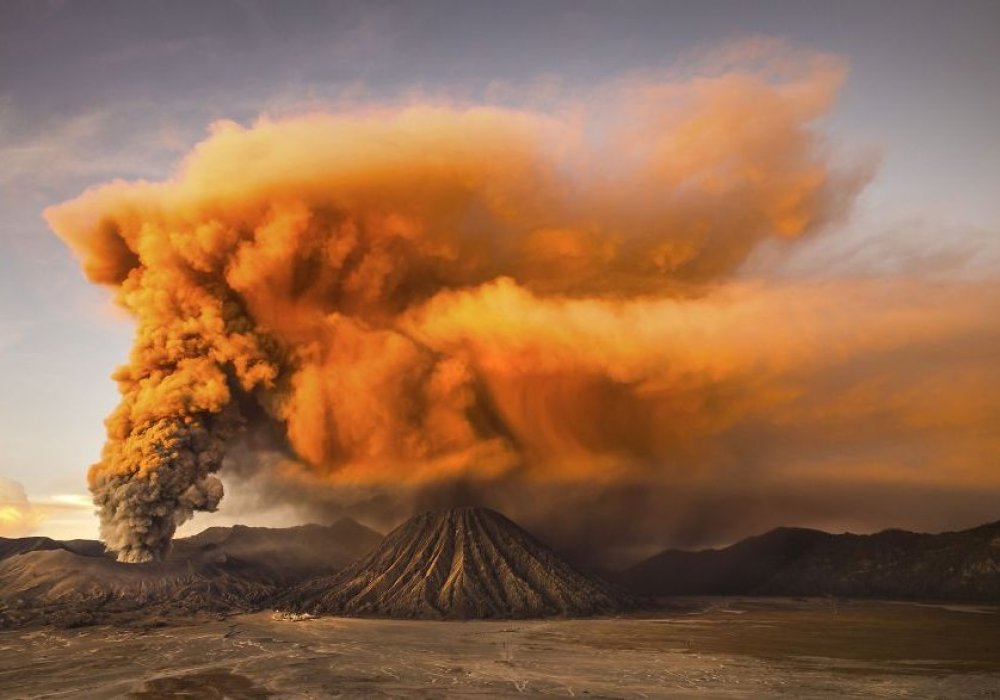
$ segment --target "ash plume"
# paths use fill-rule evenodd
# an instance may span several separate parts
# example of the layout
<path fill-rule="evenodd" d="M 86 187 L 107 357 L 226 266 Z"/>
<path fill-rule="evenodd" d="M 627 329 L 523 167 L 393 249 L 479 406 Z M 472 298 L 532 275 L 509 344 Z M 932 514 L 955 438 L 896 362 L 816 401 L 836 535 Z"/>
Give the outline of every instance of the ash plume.
<path fill-rule="evenodd" d="M 108 443 L 88 475 L 106 541 L 122 561 L 139 562 L 163 556 L 176 527 L 197 511 L 214 511 L 223 495 L 217 473 L 235 438 L 265 422 L 279 433 L 290 458 L 271 476 L 347 493 L 417 489 L 460 482 L 632 481 L 684 460 L 688 434 L 709 432 L 751 398 L 741 391 L 719 396 L 747 368 L 730 352 L 697 346 L 707 326 L 754 318 L 754 307 L 728 306 L 699 322 L 690 309 L 714 282 L 727 278 L 763 239 L 801 237 L 843 217 L 868 174 L 864 168 L 836 169 L 814 124 L 833 100 L 844 70 L 829 61 L 807 60 L 779 75 L 738 70 L 669 83 L 627 81 L 601 94 L 610 109 L 581 102 L 543 113 L 479 106 L 418 105 L 260 121 L 250 128 L 219 122 L 168 181 L 106 184 L 45 212 L 50 226 L 77 254 L 90 281 L 114 288 L 117 300 L 138 322 L 130 361 L 115 374 L 123 400 L 107 421 Z"/>

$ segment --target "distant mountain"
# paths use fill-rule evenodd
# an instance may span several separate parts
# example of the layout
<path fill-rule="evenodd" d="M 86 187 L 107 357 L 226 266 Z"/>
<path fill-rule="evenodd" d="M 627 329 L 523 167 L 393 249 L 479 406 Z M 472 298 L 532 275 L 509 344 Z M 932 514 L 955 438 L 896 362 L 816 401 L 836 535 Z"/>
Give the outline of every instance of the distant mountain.
<path fill-rule="evenodd" d="M 152 624 L 207 613 L 232 613 L 274 607 L 301 612 L 444 619 L 574 616 L 615 613 L 631 606 L 632 601 L 612 585 L 579 571 L 499 513 L 483 508 L 462 508 L 416 516 L 385 537 L 347 518 L 329 526 L 308 525 L 281 529 L 246 527 L 211 528 L 192 537 L 177 539 L 167 560 L 142 564 L 120 564 L 95 540 L 58 541 L 43 537 L 0 539 L 0 627 L 50 623 L 65 626 L 110 622 Z M 757 595 L 871 597 L 898 599 L 1000 601 L 1000 522 L 968 530 L 934 535 L 891 530 L 872 535 L 834 535 L 809 529 L 781 528 L 722 549 L 692 552 L 669 549 L 619 574 L 615 581 L 638 596 L 699 595 Z"/>
<path fill-rule="evenodd" d="M 27 537 L 23 538 L 0 538 L 0 560 L 6 559 L 7 557 L 34 551 L 43 551 L 66 548 L 61 543 L 46 537 Z"/>
<path fill-rule="evenodd" d="M 667 550 L 622 572 L 617 579 L 630 590 L 643 595 L 763 595 L 867 597 L 909 599 L 936 599 L 1000 601 L 1000 521 L 968 530 L 930 535 L 890 529 L 873 535 L 833 534 L 808 529 L 780 528 L 722 549 L 695 551 Z"/>
<path fill-rule="evenodd" d="M 0 537 L 0 561 L 14 555 L 35 551 L 63 550 L 86 556 L 106 556 L 105 547 L 100 541 L 80 539 L 62 541 L 44 537 L 4 538 Z"/>
<path fill-rule="evenodd" d="M 135 565 L 118 563 L 98 542 L 83 540 L 62 542 L 46 538 L 0 539 L 0 627 L 43 622 L 65 625 L 87 624 L 112 619 L 172 618 L 202 612 L 234 612 L 260 609 L 285 588 L 313 576 L 332 574 L 369 550 L 381 540 L 381 535 L 347 518 L 329 526 L 309 525 L 280 529 L 244 527 L 211 528 L 193 537 L 176 540 L 166 560 Z"/>
<path fill-rule="evenodd" d="M 629 602 L 610 585 L 579 572 L 514 523 L 495 511 L 484 508 L 458 508 L 418 515 L 391 532 L 374 551 L 335 576 L 317 578 L 297 586 L 277 601 L 277 606 L 300 612 L 434 619 L 515 618 L 557 615 L 576 616 L 618 612 L 626 608 Z"/>
<path fill-rule="evenodd" d="M 263 604 L 274 593 L 277 583 L 248 564 L 216 552 L 193 558 L 170 558 L 164 561 L 132 565 L 122 564 L 107 556 L 85 556 L 61 549 L 39 550 L 9 557 L 0 563 L 0 626 L 16 625 L 22 622 L 50 622 L 63 625 L 87 624 L 102 621 L 116 615 L 128 615 L 176 617 L 201 612 L 232 612 L 253 609 Z"/>
<path fill-rule="evenodd" d="M 344 518 L 328 526 L 311 524 L 281 529 L 238 525 L 231 527 L 212 527 L 196 535 L 175 541 L 175 550 L 185 551 L 193 548 L 208 551 L 216 548 L 231 557 L 252 563 L 279 579 L 286 581 L 296 581 L 341 570 L 376 546 L 382 539 L 382 535 L 349 518 Z"/>

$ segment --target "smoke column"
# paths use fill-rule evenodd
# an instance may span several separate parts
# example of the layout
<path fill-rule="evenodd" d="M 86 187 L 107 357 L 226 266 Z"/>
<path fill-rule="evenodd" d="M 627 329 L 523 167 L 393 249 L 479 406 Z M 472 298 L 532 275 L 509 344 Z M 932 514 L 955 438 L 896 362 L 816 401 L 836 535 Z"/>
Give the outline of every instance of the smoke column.
<path fill-rule="evenodd" d="M 331 489 L 444 483 L 462 478 L 549 481 L 569 475 L 611 481 L 672 462 L 686 431 L 702 429 L 712 400 L 677 362 L 699 365 L 698 376 L 726 376 L 733 353 L 692 348 L 699 323 L 676 302 L 699 299 L 708 285 L 731 274 L 762 239 L 801 237 L 843 216 L 866 174 L 833 169 L 813 123 L 830 105 L 844 72 L 835 62 L 807 56 L 778 71 L 731 70 L 673 82 L 629 80 L 602 89 L 600 99 L 575 101 L 544 113 L 483 106 L 414 105 L 260 121 L 249 128 L 218 122 L 168 181 L 106 184 L 45 212 L 50 226 L 77 254 L 90 281 L 109 286 L 138 323 L 130 358 L 114 375 L 123 400 L 107 421 L 107 443 L 88 476 L 106 542 L 124 562 L 142 562 L 165 555 L 176 527 L 197 511 L 214 511 L 223 495 L 217 473 L 233 439 L 263 422 L 275 427 L 308 478 Z"/>

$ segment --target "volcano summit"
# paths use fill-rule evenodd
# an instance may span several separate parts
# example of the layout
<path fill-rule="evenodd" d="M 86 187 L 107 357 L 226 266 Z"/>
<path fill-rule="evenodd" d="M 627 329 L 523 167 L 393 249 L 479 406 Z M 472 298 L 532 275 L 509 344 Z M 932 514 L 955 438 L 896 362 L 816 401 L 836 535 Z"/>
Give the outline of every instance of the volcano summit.
<path fill-rule="evenodd" d="M 577 616 L 621 612 L 630 602 L 606 583 L 581 573 L 503 515 L 487 508 L 471 507 L 419 514 L 390 533 L 376 549 L 338 574 L 314 579 L 295 587 L 281 602 L 286 607 L 302 612 L 432 619 L 519 618 L 554 615 Z"/>

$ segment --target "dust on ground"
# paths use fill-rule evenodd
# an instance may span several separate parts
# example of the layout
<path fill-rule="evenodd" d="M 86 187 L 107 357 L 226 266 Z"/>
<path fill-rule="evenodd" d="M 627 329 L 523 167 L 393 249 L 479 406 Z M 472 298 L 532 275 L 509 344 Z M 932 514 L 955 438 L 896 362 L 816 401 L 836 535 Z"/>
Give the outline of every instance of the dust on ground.
<path fill-rule="evenodd" d="M 1000 608 L 985 606 L 940 606 L 854 601 L 725 598 L 676 600 L 654 614 L 602 619 L 442 622 L 332 618 L 285 620 L 263 613 L 147 630 L 104 627 L 66 630 L 46 629 L 0 632 L 0 695 L 6 698 L 43 697 L 223 698 L 477 696 L 547 695 L 596 698 L 687 697 L 908 697 L 1000 698 Z"/>

